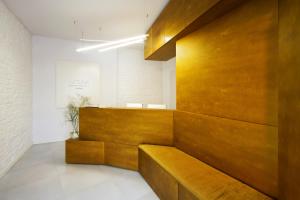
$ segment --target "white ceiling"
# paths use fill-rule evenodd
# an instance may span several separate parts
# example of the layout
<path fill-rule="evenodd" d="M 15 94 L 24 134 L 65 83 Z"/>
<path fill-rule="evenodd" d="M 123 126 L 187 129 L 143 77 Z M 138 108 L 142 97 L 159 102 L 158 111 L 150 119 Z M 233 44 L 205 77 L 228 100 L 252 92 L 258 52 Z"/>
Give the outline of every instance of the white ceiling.
<path fill-rule="evenodd" d="M 72 40 L 77 40 L 81 38 L 83 33 L 83 37 L 89 39 L 111 40 L 144 34 L 162 10 L 169 0 L 4 0 L 4 1 L 8 7 L 22 22 L 33 34 Z M 78 21 L 74 26 L 74 20 Z M 146 17 L 147 13 L 150 14 L 148 18 Z M 98 30 L 100 26 L 102 30 Z"/>

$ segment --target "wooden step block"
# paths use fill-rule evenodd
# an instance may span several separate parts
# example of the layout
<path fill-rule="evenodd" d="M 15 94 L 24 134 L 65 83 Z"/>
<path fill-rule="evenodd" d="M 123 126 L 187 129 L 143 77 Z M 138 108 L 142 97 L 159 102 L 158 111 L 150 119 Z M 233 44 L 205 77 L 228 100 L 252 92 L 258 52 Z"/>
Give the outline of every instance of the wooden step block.
<path fill-rule="evenodd" d="M 71 139 L 67 140 L 66 140 L 65 144 L 66 157 L 65 155 L 66 161 L 66 163 L 71 164 L 104 164 L 104 143 L 99 141 L 84 141 L 76 139 L 77 140 Z"/>
<path fill-rule="evenodd" d="M 128 145 L 117 143 L 113 143 L 105 142 L 105 164 L 113 166 L 137 171 L 138 169 L 138 146 L 136 145 Z"/>

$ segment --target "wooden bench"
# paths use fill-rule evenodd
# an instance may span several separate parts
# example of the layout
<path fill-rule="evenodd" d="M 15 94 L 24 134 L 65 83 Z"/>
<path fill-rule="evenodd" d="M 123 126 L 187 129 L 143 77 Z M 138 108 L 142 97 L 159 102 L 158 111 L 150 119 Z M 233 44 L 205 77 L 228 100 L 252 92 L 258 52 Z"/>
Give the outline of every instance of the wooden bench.
<path fill-rule="evenodd" d="M 271 200 L 271 198 L 258 191 L 210 166 L 174 147 L 154 145 L 139 145 L 139 171 L 152 188 L 157 194 L 161 200 L 194 200 L 198 199 L 203 200 Z"/>
<path fill-rule="evenodd" d="M 255 200 L 277 198 L 278 187 L 277 182 L 278 163 L 277 158 L 278 154 L 277 144 L 278 144 L 276 127 L 254 124 L 216 117 L 179 111 L 174 111 L 122 109 L 81 108 L 80 113 L 80 137 L 78 141 L 67 141 L 66 150 L 66 163 L 78 163 L 103 164 L 135 170 L 139 170 L 149 184 L 162 200 L 189 200 L 200 199 L 206 200 L 215 199 L 242 200 Z M 82 148 L 87 150 L 78 150 Z"/>

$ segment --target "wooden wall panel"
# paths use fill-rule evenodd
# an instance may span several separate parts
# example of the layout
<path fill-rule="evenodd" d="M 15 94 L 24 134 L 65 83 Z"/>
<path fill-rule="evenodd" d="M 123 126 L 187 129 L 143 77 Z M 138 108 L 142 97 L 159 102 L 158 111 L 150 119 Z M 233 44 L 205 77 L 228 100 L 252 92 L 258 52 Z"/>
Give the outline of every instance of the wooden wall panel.
<path fill-rule="evenodd" d="M 170 0 L 166 7 L 164 9 L 149 30 L 153 31 L 152 32 L 151 37 L 148 38 L 145 43 L 145 59 L 150 60 L 155 60 L 164 61 L 168 60 L 176 55 L 175 44 L 177 40 L 194 31 L 217 18 L 243 2 L 248 1 L 246 0 L 177 0 Z M 149 45 L 153 47 L 151 51 L 149 51 Z"/>
<path fill-rule="evenodd" d="M 186 21 L 184 16 L 187 16 L 183 13 L 187 13 L 184 11 L 188 5 L 184 5 L 187 3 L 186 0 L 179 0 L 181 1 L 175 0 L 170 0 L 170 1 L 167 5 L 163 11 L 164 20 L 166 21 L 166 25 L 164 29 L 164 36 L 165 40 L 164 42 L 166 43 L 174 37 L 186 27 Z"/>
<path fill-rule="evenodd" d="M 185 26 L 187 26 L 193 23 L 198 17 L 202 15 L 208 11 L 215 5 L 216 5 L 222 1 L 218 0 L 200 0 L 202 1 L 196 0 L 180 0 L 178 1 L 184 2 L 184 9 L 178 17 L 183 18 Z M 184 15 L 181 14 L 184 13 L 188 13 Z M 227 5 L 223 5 L 223 9 L 225 6 Z M 173 21 L 175 22 L 174 18 Z"/>
<path fill-rule="evenodd" d="M 148 36 L 144 45 L 144 56 L 145 58 L 150 56 L 152 53 L 152 28 L 150 28 L 147 33 L 148 35 Z"/>
<path fill-rule="evenodd" d="M 188 190 L 180 184 L 178 186 L 178 200 L 200 200 Z"/>
<path fill-rule="evenodd" d="M 182 112 L 174 112 L 174 143 L 176 147 L 206 163 L 236 178 L 261 191 L 274 197 L 277 197 L 277 172 L 278 168 L 277 149 L 277 128 L 275 127 L 250 123 L 209 116 Z"/>
<path fill-rule="evenodd" d="M 166 61 L 172 58 L 176 55 L 176 41 L 174 40 L 172 40 L 166 43 L 166 44 L 159 48 L 160 49 L 154 52 L 146 58 L 144 59 L 149 60 L 162 61 Z"/>
<path fill-rule="evenodd" d="M 169 174 L 161 167 L 148 155 L 146 153 L 139 149 L 139 171 L 144 178 L 147 182 L 152 188 L 161 200 L 178 200 L 178 185 L 176 179 Z"/>
<path fill-rule="evenodd" d="M 113 143 L 105 142 L 104 146 L 105 158 L 105 164 L 111 165 L 113 166 L 134 170 L 138 170 L 138 146 L 134 145 L 135 146 Z"/>
<path fill-rule="evenodd" d="M 262 124 L 277 125 L 277 0 L 252 0 L 243 4 L 229 13 L 207 25 L 178 41 L 176 45 L 177 81 L 177 110 L 223 117 Z"/>
<path fill-rule="evenodd" d="M 82 141 L 70 139 L 66 141 L 65 149 L 66 151 L 66 163 L 73 164 L 104 164 L 104 146 L 103 142 L 95 141 Z"/>
<path fill-rule="evenodd" d="M 167 110 L 136 109 L 112 109 L 90 108 L 82 108 L 80 111 L 80 139 L 85 140 L 94 140 L 133 145 L 137 145 L 142 143 L 155 144 L 172 145 L 173 141 L 173 111 Z"/>
<path fill-rule="evenodd" d="M 280 0 L 279 5 L 279 75 L 279 148 L 279 200 L 293 200 L 300 199 L 300 120 L 300 44 L 300 0 Z"/>
<path fill-rule="evenodd" d="M 152 51 L 155 51 L 165 44 L 165 37 L 164 39 L 165 33 L 164 35 L 165 30 L 165 26 L 166 22 L 164 18 L 164 15 L 160 15 L 158 19 L 158 20 L 155 21 L 154 24 L 151 29 L 152 29 Z"/>

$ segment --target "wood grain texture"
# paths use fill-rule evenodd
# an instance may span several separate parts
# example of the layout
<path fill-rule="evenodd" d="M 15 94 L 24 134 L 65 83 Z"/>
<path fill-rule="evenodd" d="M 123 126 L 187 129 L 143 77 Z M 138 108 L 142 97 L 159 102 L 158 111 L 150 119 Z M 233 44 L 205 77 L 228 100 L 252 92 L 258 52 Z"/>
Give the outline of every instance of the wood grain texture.
<path fill-rule="evenodd" d="M 198 5 L 200 5 L 199 1 L 191 3 L 195 6 L 191 8 L 190 5 L 187 0 L 170 0 L 169 2 L 164 9 L 161 15 L 164 18 L 158 18 L 158 20 L 156 21 L 163 20 L 166 22 L 166 26 L 164 28 L 164 39 L 165 37 L 164 43 L 166 43 L 171 39 L 173 38 L 187 26 L 188 24 L 185 17 L 190 15 L 186 15 L 188 9 L 188 7 L 191 12 L 196 8 L 194 7 Z M 154 24 L 153 28 L 156 25 Z M 204 7 L 202 4 L 201 5 Z"/>
<path fill-rule="evenodd" d="M 179 194 L 180 199 L 181 198 L 185 197 L 184 200 L 192 199 L 207 200 L 258 200 L 262 199 L 266 200 L 270 200 L 271 198 L 259 192 L 239 181 L 219 171 L 174 147 L 161 146 L 157 145 L 139 145 L 139 151 L 141 158 L 140 165 L 146 169 L 143 173 L 147 175 L 146 181 L 151 180 L 152 181 L 158 179 L 163 182 L 163 176 L 159 176 L 155 171 L 160 171 L 156 168 L 152 171 L 146 167 L 153 165 L 158 166 L 164 170 L 180 184 L 187 190 L 182 192 L 179 185 L 179 193 L 185 192 L 183 194 Z M 162 191 L 170 191 L 169 183 L 165 183 L 159 186 Z"/>
<path fill-rule="evenodd" d="M 79 122 L 80 126 L 80 139 L 85 140 L 93 140 L 133 145 L 137 145 L 143 143 L 154 144 L 173 145 L 173 111 L 169 110 L 136 109 L 124 109 L 80 108 L 80 118 Z"/>
<path fill-rule="evenodd" d="M 65 147 L 66 163 L 71 164 L 104 164 L 104 146 L 103 142 L 95 141 L 83 141 L 70 139 L 65 141 Z"/>
<path fill-rule="evenodd" d="M 146 40 L 145 45 L 145 59 L 150 60 L 155 60 L 164 61 L 168 60 L 176 55 L 175 46 L 177 40 L 194 31 L 217 18 L 243 2 L 247 0 L 244 0 L 176 0 L 171 0 L 164 9 L 149 30 L 153 31 L 154 29 L 154 33 Z M 149 46 L 153 47 L 151 51 L 149 51 Z"/>
<path fill-rule="evenodd" d="M 281 0 L 279 3 L 279 72 L 279 80 L 279 200 L 293 200 L 300 199 L 300 158 L 299 160 L 300 152 L 300 83 L 300 6 L 300 1 L 296 0 Z"/>
<path fill-rule="evenodd" d="M 138 146 L 134 145 L 135 146 L 113 143 L 105 142 L 104 146 L 105 158 L 105 164 L 109 165 L 137 171 L 138 169 Z"/>
<path fill-rule="evenodd" d="M 152 53 L 153 52 L 152 47 L 152 36 L 153 38 L 152 33 L 152 28 L 150 28 L 147 33 L 148 35 L 147 39 L 145 40 L 148 41 L 144 43 L 144 56 L 145 58 L 150 56 Z"/>
<path fill-rule="evenodd" d="M 182 112 L 174 112 L 174 143 L 176 147 L 206 163 L 236 178 L 261 191 L 274 197 L 277 197 L 278 183 L 277 177 L 278 163 L 277 157 L 278 153 L 277 145 L 278 141 L 277 134 L 277 128 L 275 127 L 244 122 L 209 116 Z"/>
<path fill-rule="evenodd" d="M 161 200 L 178 200 L 178 185 L 176 180 L 171 176 L 162 168 L 148 155 L 143 151 L 139 148 L 139 171 L 140 173 L 158 196 Z"/>
<path fill-rule="evenodd" d="M 201 28 L 197 31 L 177 41 L 176 47 L 177 100 L 177 110 L 223 117 L 245 121 L 276 126 L 277 124 L 277 15 L 277 0 L 250 0 L 230 12 L 207 25 Z"/>
<path fill-rule="evenodd" d="M 173 39 L 181 32 L 191 23 L 198 17 L 204 13 L 211 8 L 214 4 L 221 0 L 206 0 L 202 1 L 192 0 L 171 0 L 166 6 L 150 28 L 151 32 L 151 37 L 147 39 L 145 43 L 146 59 L 157 60 L 167 60 L 175 56 L 175 44 L 174 40 L 172 41 L 173 45 L 165 45 Z M 150 54 L 148 46 L 152 46 L 152 51 Z M 174 55 L 169 55 L 171 51 Z"/>
<path fill-rule="evenodd" d="M 153 52 L 147 57 L 144 59 L 149 60 L 162 61 L 166 61 L 172 58 L 176 55 L 176 40 L 174 39 L 172 39 L 169 41 L 157 50 Z"/>
<path fill-rule="evenodd" d="M 156 20 L 151 28 L 152 30 L 152 51 L 155 51 L 165 44 L 165 34 L 164 34 L 166 23 L 167 23 L 164 19 L 165 17 L 165 13 L 161 13 L 161 14 L 158 18 L 158 20 Z"/>
<path fill-rule="evenodd" d="M 198 198 L 190 192 L 190 191 L 180 184 L 178 186 L 178 200 L 198 200 Z"/>

